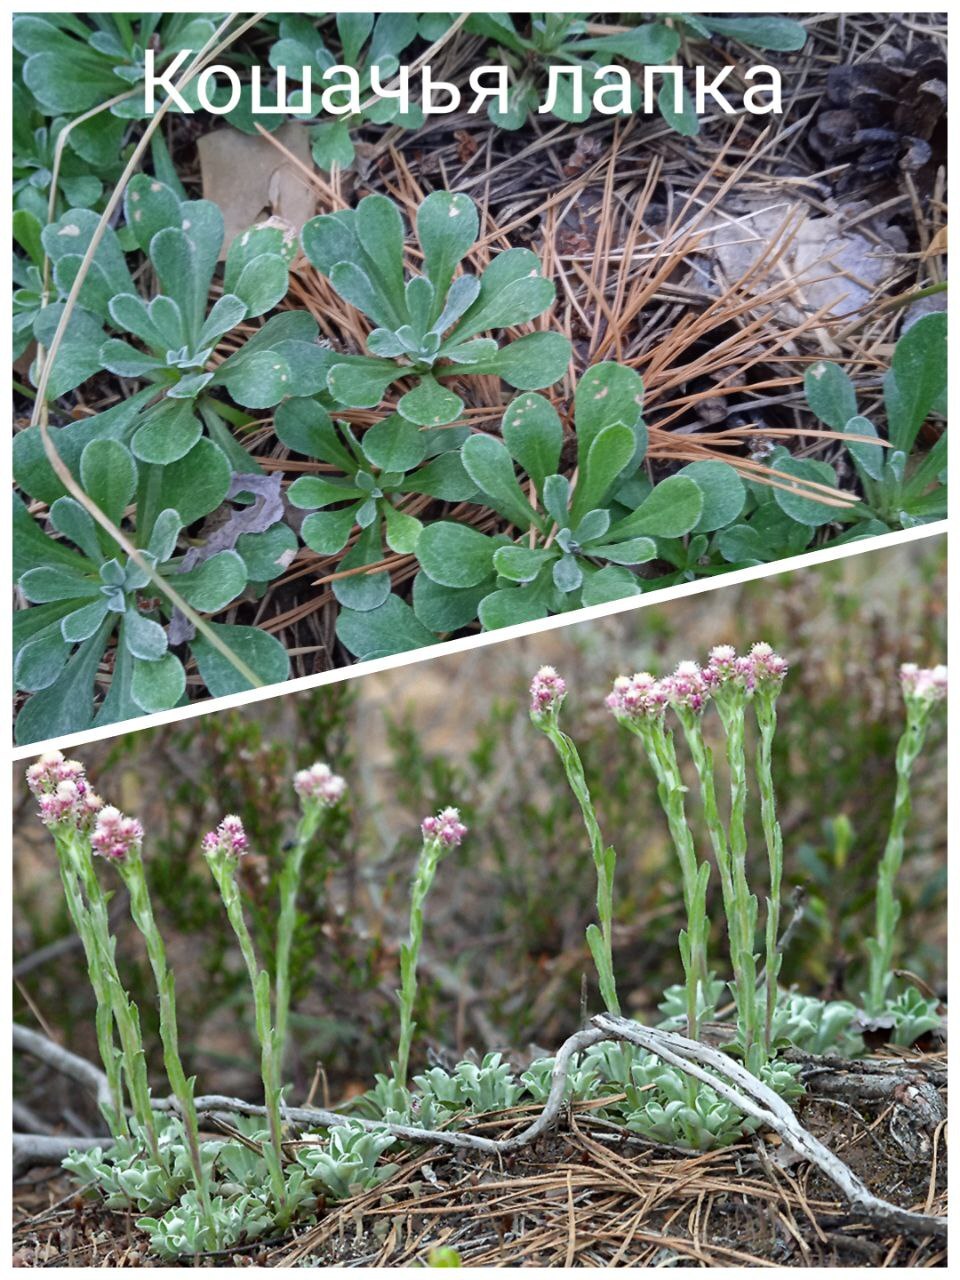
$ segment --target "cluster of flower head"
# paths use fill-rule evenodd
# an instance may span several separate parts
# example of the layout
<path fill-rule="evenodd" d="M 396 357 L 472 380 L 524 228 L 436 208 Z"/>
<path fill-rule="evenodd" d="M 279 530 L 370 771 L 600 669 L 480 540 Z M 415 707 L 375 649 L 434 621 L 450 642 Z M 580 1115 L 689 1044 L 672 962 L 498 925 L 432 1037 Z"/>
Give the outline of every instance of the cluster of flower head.
<path fill-rule="evenodd" d="M 532 714 L 545 714 L 559 709 L 566 692 L 566 683 L 552 666 L 542 666 L 535 675 L 530 686 L 530 710 Z"/>
<path fill-rule="evenodd" d="M 778 692 L 788 669 L 788 663 L 766 643 L 758 642 L 746 656 L 738 656 L 731 645 L 718 645 L 711 650 L 705 667 L 691 660 L 680 662 L 672 674 L 659 679 L 647 672 L 617 677 L 611 693 L 606 699 L 606 705 L 618 718 L 634 723 L 651 722 L 662 716 L 666 707 L 702 713 L 709 698 L 724 689 L 751 692 L 757 690 Z"/>
<path fill-rule="evenodd" d="M 77 761 L 65 759 L 61 752 L 53 751 L 43 755 L 27 769 L 26 778 L 30 790 L 38 798 L 40 819 L 46 825 L 70 824 L 78 829 L 88 829 L 104 802 L 88 784 L 83 765 Z"/>
<path fill-rule="evenodd" d="M 328 765 L 318 761 L 308 769 L 298 771 L 294 778 L 294 789 L 301 800 L 314 800 L 325 806 L 334 806 L 343 796 L 346 789 L 346 783 L 343 777 L 334 774 Z"/>
<path fill-rule="evenodd" d="M 619 718 L 634 721 L 645 721 L 654 720 L 662 716 L 668 702 L 666 683 L 658 680 L 647 671 L 628 676 L 620 676 L 615 680 L 612 692 L 606 698 L 606 705 Z"/>
<path fill-rule="evenodd" d="M 446 848 L 454 848 L 460 845 L 463 838 L 467 833 L 467 828 L 460 820 L 459 809 L 447 807 L 434 816 L 425 818 L 421 824 L 422 835 L 426 841 L 434 841 Z"/>
<path fill-rule="evenodd" d="M 225 816 L 216 829 L 206 834 L 202 842 L 202 849 L 206 856 L 220 855 L 232 858 L 238 858 L 248 850 L 248 840 L 241 819 L 236 815 L 229 814 Z"/>
<path fill-rule="evenodd" d="M 899 675 L 904 696 L 931 703 L 944 699 L 947 694 L 947 668 L 943 664 L 932 668 L 919 668 L 916 664 L 906 663 L 901 666 Z"/>
<path fill-rule="evenodd" d="M 139 851 L 143 838 L 143 829 L 141 823 L 136 819 L 125 816 L 122 812 L 113 806 L 105 806 L 98 812 L 95 825 L 90 840 L 92 849 L 95 854 L 114 861 L 123 861 L 131 854 Z"/>

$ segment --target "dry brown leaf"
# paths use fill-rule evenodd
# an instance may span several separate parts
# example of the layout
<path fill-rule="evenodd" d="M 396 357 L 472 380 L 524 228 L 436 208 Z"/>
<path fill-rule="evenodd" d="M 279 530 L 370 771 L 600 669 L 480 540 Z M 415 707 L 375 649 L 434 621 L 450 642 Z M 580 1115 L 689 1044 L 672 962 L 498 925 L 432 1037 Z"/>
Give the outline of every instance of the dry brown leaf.
<path fill-rule="evenodd" d="M 222 129 L 200 137 L 198 144 L 204 198 L 217 202 L 224 214 L 225 230 L 222 259 L 235 236 L 268 217 L 275 216 L 294 227 L 298 233 L 316 210 L 316 196 L 304 172 L 266 139 L 245 134 L 233 129 Z M 292 155 L 309 169 L 313 168 L 306 125 L 288 121 L 274 135 Z"/>

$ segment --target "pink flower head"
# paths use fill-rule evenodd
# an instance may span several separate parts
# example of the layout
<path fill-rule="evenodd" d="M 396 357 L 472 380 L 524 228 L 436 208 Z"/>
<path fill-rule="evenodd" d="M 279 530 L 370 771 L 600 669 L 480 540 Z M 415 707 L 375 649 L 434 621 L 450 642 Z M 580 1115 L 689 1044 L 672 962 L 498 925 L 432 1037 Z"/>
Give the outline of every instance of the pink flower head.
<path fill-rule="evenodd" d="M 298 771 L 294 778 L 294 789 L 301 800 L 314 800 L 327 807 L 335 805 L 343 796 L 346 790 L 346 782 L 341 776 L 334 774 L 328 765 L 318 761 L 308 769 Z"/>
<path fill-rule="evenodd" d="M 737 668 L 738 659 L 734 646 L 722 644 L 713 647 L 709 652 L 708 661 L 702 672 L 703 681 L 711 690 L 737 678 L 738 673 Z"/>
<path fill-rule="evenodd" d="M 215 830 L 208 833 L 204 836 L 202 843 L 203 852 L 207 856 L 221 855 L 230 858 L 238 858 L 248 850 L 248 840 L 241 819 L 236 815 L 229 814 L 225 816 Z"/>
<path fill-rule="evenodd" d="M 114 861 L 124 861 L 131 852 L 138 852 L 142 843 L 143 835 L 143 828 L 137 819 L 127 817 L 113 806 L 106 806 L 99 811 L 91 838 L 91 845 L 94 853 Z"/>
<path fill-rule="evenodd" d="M 750 666 L 751 686 L 778 692 L 788 670 L 788 663 L 765 642 L 758 642 L 752 646 L 748 660 Z"/>
<path fill-rule="evenodd" d="M 422 835 L 425 841 L 434 841 L 448 849 L 458 847 L 467 832 L 467 828 L 460 820 L 459 809 L 448 806 L 435 816 L 425 818 L 421 824 Z"/>
<path fill-rule="evenodd" d="M 49 826 L 68 823 L 79 829 L 87 829 L 103 802 L 88 784 L 83 765 L 78 761 L 66 760 L 58 750 L 43 755 L 27 769 L 26 778 L 30 790 L 38 798 L 41 822 Z"/>
<path fill-rule="evenodd" d="M 907 663 L 900 667 L 900 681 L 905 697 L 931 703 L 945 699 L 947 693 L 947 667 L 941 664 L 933 668 L 919 668 L 917 664 Z"/>
<path fill-rule="evenodd" d="M 628 676 L 619 676 L 614 682 L 613 689 L 604 702 L 618 719 L 632 723 L 656 720 L 662 716 L 668 701 L 668 691 L 665 682 L 659 681 L 649 672 L 643 672 Z"/>
<path fill-rule="evenodd" d="M 530 710 L 532 714 L 542 714 L 559 710 L 566 693 L 566 683 L 551 665 L 541 667 L 533 678 L 530 687 Z"/>
<path fill-rule="evenodd" d="M 698 713 L 703 712 L 710 690 L 698 663 L 691 661 L 684 661 L 678 665 L 673 675 L 667 678 L 662 682 L 671 706 L 678 709 L 688 709 Z"/>

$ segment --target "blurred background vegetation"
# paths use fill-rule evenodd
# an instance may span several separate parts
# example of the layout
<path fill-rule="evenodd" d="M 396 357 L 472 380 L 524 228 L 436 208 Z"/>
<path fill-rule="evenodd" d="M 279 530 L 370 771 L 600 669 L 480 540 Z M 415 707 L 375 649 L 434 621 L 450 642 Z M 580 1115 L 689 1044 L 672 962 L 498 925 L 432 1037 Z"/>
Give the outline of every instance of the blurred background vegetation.
<path fill-rule="evenodd" d="M 785 888 L 804 886 L 808 910 L 784 960 L 783 980 L 808 994 L 858 996 L 863 968 L 862 938 L 870 931 L 874 869 L 883 847 L 894 790 L 893 756 L 904 719 L 896 672 L 901 661 L 935 664 L 946 655 L 946 539 L 940 536 L 615 615 L 402 668 L 92 745 L 78 752 L 104 797 L 145 821 L 150 880 L 177 976 L 183 1050 L 201 1090 L 256 1096 L 257 1071 L 246 982 L 199 848 L 200 837 L 227 811 L 241 814 L 255 851 L 244 863 L 243 880 L 261 951 L 269 960 L 278 855 L 297 818 L 289 781 L 295 769 L 324 758 L 350 781 L 349 805 L 330 822 L 324 854 L 309 862 L 296 945 L 291 1101 L 358 1092 L 387 1064 L 395 1039 L 399 952 L 421 816 L 449 802 L 460 806 L 471 833 L 462 848 L 443 862 L 429 903 L 414 1063 L 490 1048 L 510 1049 L 522 1061 L 533 1045 L 552 1047 L 599 1005 L 583 931 L 593 917 L 594 873 L 584 834 L 553 751 L 527 718 L 526 686 L 537 665 L 552 662 L 569 682 L 563 723 L 580 745 L 606 837 L 618 849 L 616 958 L 618 981 L 631 1013 L 653 1018 L 662 988 L 680 979 L 676 938 L 684 909 L 673 855 L 647 766 L 601 703 L 617 673 L 645 669 L 660 673 L 722 641 L 743 648 L 762 637 L 787 656 L 792 666 L 781 700 L 775 767 L 785 845 Z M 55 859 L 18 766 L 14 777 L 14 1017 L 42 1027 L 80 1053 L 96 1057 L 92 997 L 62 902 Z M 943 994 L 946 970 L 945 717 L 938 717 L 916 775 L 915 802 L 901 887 L 904 902 L 899 963 Z M 113 907 L 123 971 L 141 1004 L 146 1033 L 156 1043 L 156 1012 L 144 954 L 127 917 L 118 881 Z M 61 1084 L 31 1068 L 19 1095 L 36 1110 Z M 715 960 L 726 967 L 717 875 L 710 888 Z M 758 885 L 765 885 L 765 855 L 754 796 L 750 847 Z"/>

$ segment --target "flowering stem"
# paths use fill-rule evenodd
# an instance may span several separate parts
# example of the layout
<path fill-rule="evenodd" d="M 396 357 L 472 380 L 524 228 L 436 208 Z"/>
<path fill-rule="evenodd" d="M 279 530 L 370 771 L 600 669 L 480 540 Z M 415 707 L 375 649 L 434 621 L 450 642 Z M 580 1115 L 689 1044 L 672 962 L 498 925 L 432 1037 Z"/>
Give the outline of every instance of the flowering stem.
<path fill-rule="evenodd" d="M 406 1087 L 412 1039 L 416 1024 L 413 1017 L 417 988 L 417 968 L 424 927 L 424 904 L 433 882 L 438 864 L 445 852 L 458 846 L 468 829 L 461 823 L 458 810 L 449 806 L 433 817 L 428 817 L 421 824 L 423 841 L 412 885 L 409 934 L 407 943 L 401 945 L 401 988 L 398 994 L 400 1001 L 400 1032 L 397 1056 L 393 1069 L 394 1082 L 402 1088 Z"/>
<path fill-rule="evenodd" d="M 628 728 L 641 740 L 658 780 L 658 793 L 680 866 L 688 928 L 681 932 L 679 942 L 686 983 L 687 1017 L 687 1033 L 690 1039 L 698 1039 L 701 998 L 706 1002 L 708 990 L 707 952 L 709 928 L 706 911 L 706 894 L 710 866 L 698 862 L 693 836 L 685 812 L 684 787 L 671 732 L 666 728 L 661 717 L 627 724 Z"/>
<path fill-rule="evenodd" d="M 554 746 L 562 762 L 568 783 L 578 803 L 590 843 L 597 877 L 597 911 L 600 924 L 588 926 L 587 941 L 597 969 L 599 989 L 607 1011 L 618 1015 L 620 1011 L 613 966 L 612 945 L 612 916 L 616 855 L 613 847 L 605 845 L 579 754 L 574 743 L 559 727 L 557 708 L 542 715 L 536 722 Z"/>
<path fill-rule="evenodd" d="M 213 852 L 206 856 L 219 889 L 229 921 L 235 933 L 248 974 L 254 999 L 256 1032 L 261 1052 L 261 1072 L 270 1141 L 263 1148 L 272 1186 L 278 1225 L 283 1226 L 287 1222 L 286 1190 L 283 1170 L 281 1106 L 281 1091 L 277 1058 L 279 1045 L 272 1022 L 269 974 L 260 968 L 244 915 L 241 896 L 236 882 L 234 861 L 228 856 Z"/>
<path fill-rule="evenodd" d="M 878 867 L 875 915 L 875 937 L 866 941 L 869 958 L 868 988 L 865 997 L 867 1012 L 875 1016 L 882 1012 L 891 980 L 895 930 L 901 914 L 901 906 L 895 895 L 895 881 L 903 860 L 906 828 L 911 812 L 911 777 L 914 764 L 922 749 L 928 728 L 932 703 L 924 700 L 907 698 L 907 725 L 898 743 L 896 754 L 897 783 L 891 824 L 883 855 Z"/>
<path fill-rule="evenodd" d="M 129 1132 L 125 1111 L 122 1078 L 123 1053 L 117 1047 L 115 1039 L 113 1005 L 110 981 L 102 963 L 96 933 L 84 902 L 79 877 L 70 847 L 72 842 L 81 838 L 75 831 L 70 834 L 55 832 L 54 838 L 62 883 L 70 917 L 82 944 L 87 962 L 88 972 L 96 1001 L 95 1026 L 99 1050 L 111 1096 L 111 1106 L 106 1118 L 114 1138 L 127 1137 Z"/>
<path fill-rule="evenodd" d="M 311 804 L 305 806 L 293 844 L 286 857 L 279 879 L 280 906 L 277 929 L 276 956 L 275 1028 L 277 1048 L 278 1066 L 281 1071 L 285 1057 L 290 999 L 290 961 L 296 918 L 296 902 L 301 880 L 304 858 L 319 825 L 320 811 L 318 806 Z"/>
<path fill-rule="evenodd" d="M 106 983 L 122 1049 L 129 1096 L 140 1129 L 158 1169 L 165 1169 L 159 1146 L 151 1101 L 149 1081 L 137 1007 L 122 984 L 115 960 L 116 943 L 110 932 L 107 903 L 94 868 L 89 837 L 78 833 L 69 840 L 70 861 L 81 885 L 87 903 L 88 915 L 102 973 Z"/>
<path fill-rule="evenodd" d="M 745 698 L 739 693 L 731 689 L 730 696 L 718 697 L 716 701 L 726 736 L 726 750 L 730 779 L 731 796 L 728 835 L 737 947 L 736 954 L 731 956 L 734 972 L 733 986 L 738 1010 L 738 1028 L 746 1060 L 751 1063 L 758 1039 L 757 987 L 756 956 L 754 951 L 758 900 L 750 893 L 746 872 L 747 844 L 745 822 L 747 790 L 745 746 Z"/>
<path fill-rule="evenodd" d="M 208 1179 L 202 1161 L 197 1113 L 194 1104 L 194 1079 L 186 1078 L 179 1052 L 174 976 L 167 962 L 165 947 L 155 920 L 140 854 L 137 850 L 115 864 L 129 892 L 131 915 L 144 940 L 159 999 L 160 1034 L 163 1047 L 164 1063 L 171 1089 L 178 1103 L 191 1165 L 204 1219 L 209 1231 L 210 1248 L 219 1246 L 219 1235 L 211 1204 Z"/>
<path fill-rule="evenodd" d="M 401 945 L 400 1030 L 396 1062 L 393 1073 L 395 1082 L 402 1087 L 406 1086 L 411 1045 L 416 1024 L 413 1016 L 417 990 L 417 966 L 423 936 L 424 918 L 424 903 L 431 887 L 443 849 L 436 840 L 424 840 L 412 885 L 408 942 Z"/>
<path fill-rule="evenodd" d="M 772 771 L 772 747 L 777 722 L 775 702 L 776 693 L 759 687 L 755 693 L 754 704 L 760 736 L 757 754 L 756 771 L 761 800 L 761 819 L 768 856 L 770 893 L 767 902 L 766 931 L 766 1000 L 764 1030 L 764 1048 L 768 1057 L 771 1053 L 774 1020 L 782 955 L 778 945 L 780 917 L 783 858 L 782 832 L 776 814 L 776 802 Z"/>

